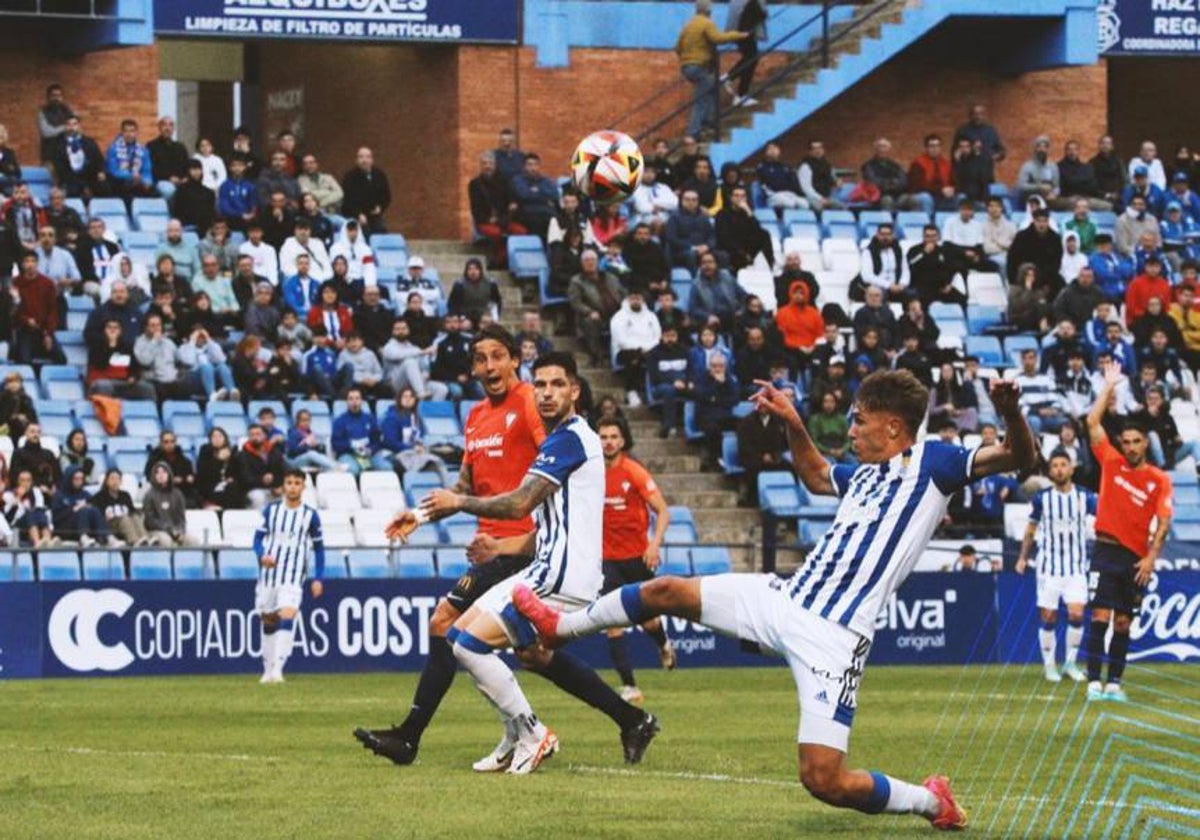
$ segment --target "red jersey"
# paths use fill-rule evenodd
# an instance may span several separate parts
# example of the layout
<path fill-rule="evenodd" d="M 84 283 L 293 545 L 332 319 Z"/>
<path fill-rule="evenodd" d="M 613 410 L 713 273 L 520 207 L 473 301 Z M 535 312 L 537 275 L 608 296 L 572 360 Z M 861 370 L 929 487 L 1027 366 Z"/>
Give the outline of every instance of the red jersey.
<path fill-rule="evenodd" d="M 1172 484 L 1169 475 L 1161 469 L 1148 464 L 1132 468 L 1118 449 L 1113 446 L 1105 435 L 1091 447 L 1102 469 L 1098 508 L 1095 526 L 1097 533 L 1109 536 L 1141 558 L 1148 553 L 1151 521 L 1157 516 L 1161 519 L 1172 515 Z"/>
<path fill-rule="evenodd" d="M 602 557 L 606 560 L 628 560 L 642 557 L 648 548 L 649 506 L 650 499 L 658 490 L 656 483 L 645 468 L 635 460 L 622 454 L 606 470 L 606 481 Z"/>
<path fill-rule="evenodd" d="M 497 405 L 485 398 L 470 411 L 465 424 L 465 451 L 462 464 L 471 468 L 472 495 L 490 497 L 512 491 L 520 485 L 546 436 L 544 425 L 537 411 L 532 385 L 519 383 L 510 389 L 504 400 Z M 498 538 L 523 535 L 533 530 L 532 518 L 528 517 L 520 520 L 498 520 L 479 518 L 479 532 Z"/>

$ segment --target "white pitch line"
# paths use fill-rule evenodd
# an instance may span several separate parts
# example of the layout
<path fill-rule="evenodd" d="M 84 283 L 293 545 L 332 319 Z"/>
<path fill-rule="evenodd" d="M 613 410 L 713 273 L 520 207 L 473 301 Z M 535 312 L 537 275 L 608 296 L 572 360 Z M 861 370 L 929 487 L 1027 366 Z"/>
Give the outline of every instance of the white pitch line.
<path fill-rule="evenodd" d="M 127 750 L 112 750 L 73 746 L 63 747 L 39 747 L 12 745 L 0 745 L 0 752 L 25 752 L 58 753 L 72 755 L 88 755 L 145 758 L 195 759 L 212 761 L 267 762 L 280 761 L 277 757 L 256 755 L 195 752 L 145 751 Z"/>

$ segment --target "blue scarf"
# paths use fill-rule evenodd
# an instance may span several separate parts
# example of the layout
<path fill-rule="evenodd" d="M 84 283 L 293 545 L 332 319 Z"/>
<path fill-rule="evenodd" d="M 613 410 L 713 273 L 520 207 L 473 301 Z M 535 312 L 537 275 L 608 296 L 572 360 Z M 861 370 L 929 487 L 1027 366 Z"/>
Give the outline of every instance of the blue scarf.
<path fill-rule="evenodd" d="M 143 158 L 145 151 L 144 147 L 136 143 L 130 144 L 126 143 L 122 137 L 118 137 L 114 144 L 120 169 L 131 174 L 141 173 Z"/>

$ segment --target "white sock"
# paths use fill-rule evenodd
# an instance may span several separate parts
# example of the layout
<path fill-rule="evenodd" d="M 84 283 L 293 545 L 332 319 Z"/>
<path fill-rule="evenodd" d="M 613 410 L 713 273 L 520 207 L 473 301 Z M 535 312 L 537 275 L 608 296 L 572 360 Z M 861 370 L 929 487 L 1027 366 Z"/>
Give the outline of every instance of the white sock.
<path fill-rule="evenodd" d="M 276 642 L 276 633 L 266 633 L 264 632 L 262 636 L 262 648 L 263 670 L 264 674 L 270 674 L 275 666 L 276 652 L 277 647 Z"/>
<path fill-rule="evenodd" d="M 1066 648 L 1066 653 L 1065 664 L 1075 664 L 1077 659 L 1077 654 L 1083 638 L 1083 626 L 1068 625 L 1065 638 Z"/>
<path fill-rule="evenodd" d="M 628 584 L 603 596 L 584 609 L 564 614 L 560 617 L 557 630 L 559 636 L 566 638 L 576 638 L 592 634 L 598 631 L 614 627 L 625 627 L 643 622 L 653 616 L 646 615 L 643 609 L 640 594 L 640 584 Z"/>
<path fill-rule="evenodd" d="M 289 620 L 280 620 L 280 626 L 276 633 L 275 673 L 281 675 L 293 648 L 294 630 L 292 623 L 295 619 Z"/>
<path fill-rule="evenodd" d="M 1041 651 L 1043 661 L 1046 667 L 1054 667 L 1056 660 L 1056 633 L 1054 628 L 1043 628 L 1039 629 L 1038 635 Z"/>
<path fill-rule="evenodd" d="M 932 817 L 936 817 L 939 809 L 937 797 L 925 787 L 905 782 L 889 776 L 883 776 L 889 788 L 887 801 L 883 808 L 884 813 L 909 813 Z M 882 774 L 872 773 L 876 778 L 876 792 L 879 787 L 879 778 Z"/>
<path fill-rule="evenodd" d="M 453 649 L 458 663 L 471 673 L 481 694 L 496 707 L 506 721 L 525 715 L 532 716 L 532 709 L 521 689 L 512 671 L 493 653 L 482 653 L 467 649 L 460 643 L 455 644 Z"/>

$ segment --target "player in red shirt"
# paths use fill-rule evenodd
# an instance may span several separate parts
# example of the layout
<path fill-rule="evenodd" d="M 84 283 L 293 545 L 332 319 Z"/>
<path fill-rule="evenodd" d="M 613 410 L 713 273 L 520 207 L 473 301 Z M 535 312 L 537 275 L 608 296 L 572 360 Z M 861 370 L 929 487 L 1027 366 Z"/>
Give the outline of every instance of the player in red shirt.
<path fill-rule="evenodd" d="M 1127 424 L 1120 433 L 1118 451 L 1109 440 L 1102 422 L 1122 377 L 1120 365 L 1111 361 L 1104 369 L 1105 384 L 1087 417 L 1088 429 L 1094 455 L 1102 471 L 1096 525 L 1096 540 L 1091 565 L 1091 624 L 1087 647 L 1088 699 L 1127 700 L 1121 681 L 1127 656 L 1132 616 L 1140 607 L 1142 596 L 1170 527 L 1172 512 L 1172 484 L 1168 473 L 1146 462 L 1148 440 L 1146 431 L 1136 424 Z M 1105 637 L 1111 620 L 1114 631 L 1108 649 L 1108 681 L 1103 686 L 1100 680 L 1102 662 L 1105 656 Z M 1154 520 L 1158 519 L 1152 539 L 1149 531 Z"/>
<path fill-rule="evenodd" d="M 597 428 L 606 465 L 606 483 L 602 549 L 604 581 L 602 595 L 626 585 L 653 579 L 660 562 L 662 546 L 669 522 L 669 510 L 665 500 L 649 472 L 637 461 L 627 454 L 632 447 L 632 437 L 624 420 L 612 416 L 599 420 Z M 628 655 L 624 628 L 611 628 L 606 633 L 612 662 L 622 680 L 621 697 L 630 703 L 641 703 L 643 696 L 636 683 Z M 676 656 L 660 619 L 653 618 L 641 627 L 657 643 L 661 665 L 669 671 L 675 667 Z M 649 513 L 652 509 L 655 515 L 655 530 L 652 538 L 648 537 Z"/>
<path fill-rule="evenodd" d="M 487 497 L 509 493 L 521 485 L 547 433 L 537 408 L 532 386 L 518 380 L 519 357 L 512 334 L 495 324 L 481 329 L 472 344 L 472 375 L 481 382 L 486 396 L 468 415 L 464 431 L 464 458 L 454 493 Z M 436 608 L 429 625 L 429 655 L 421 675 L 408 716 L 399 726 L 378 730 L 356 729 L 354 735 L 365 747 L 403 766 L 415 762 L 421 737 L 452 684 L 458 664 L 446 636 L 457 620 L 491 587 L 518 572 L 532 561 L 532 556 L 499 553 L 500 542 L 527 535 L 535 529 L 528 516 L 520 520 L 479 519 L 477 535 L 467 553 L 473 564 Z M 626 760 L 636 764 L 658 730 L 657 719 L 622 700 L 588 665 L 567 651 L 545 651 L 540 646 L 522 654 L 522 663 L 569 693 L 608 715 L 619 726 Z M 387 539 L 403 541 L 422 523 L 414 509 L 397 514 L 386 530 Z M 493 755 L 474 765 L 479 772 L 504 771 L 508 766 Z"/>

